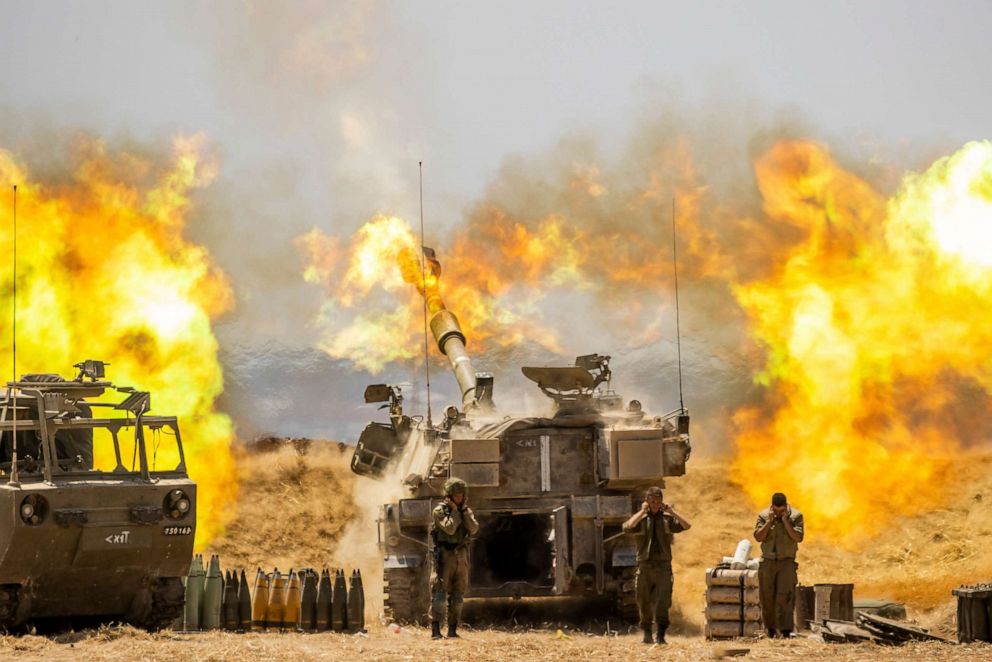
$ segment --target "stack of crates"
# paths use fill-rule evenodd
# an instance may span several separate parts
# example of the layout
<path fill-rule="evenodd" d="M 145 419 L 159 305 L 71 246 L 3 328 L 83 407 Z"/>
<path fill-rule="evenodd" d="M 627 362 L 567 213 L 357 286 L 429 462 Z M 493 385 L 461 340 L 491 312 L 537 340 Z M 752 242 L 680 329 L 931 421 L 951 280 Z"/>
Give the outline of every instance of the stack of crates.
<path fill-rule="evenodd" d="M 706 622 L 705 633 L 707 639 L 730 639 L 742 637 L 757 637 L 762 631 L 758 584 L 758 571 L 754 569 L 731 569 L 727 567 L 706 569 Z"/>

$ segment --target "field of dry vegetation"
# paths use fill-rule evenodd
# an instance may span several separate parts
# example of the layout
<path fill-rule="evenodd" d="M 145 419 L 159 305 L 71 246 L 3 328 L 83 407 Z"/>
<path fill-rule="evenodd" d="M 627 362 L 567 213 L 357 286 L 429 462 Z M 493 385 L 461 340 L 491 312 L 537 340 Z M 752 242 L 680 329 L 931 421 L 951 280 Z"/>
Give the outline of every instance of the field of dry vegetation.
<path fill-rule="evenodd" d="M 640 644 L 638 633 L 615 632 L 616 624 L 585 614 L 579 619 L 533 603 L 509 605 L 507 622 L 467 625 L 460 641 L 432 642 L 424 629 L 407 627 L 394 634 L 382 623 L 381 563 L 376 552 L 374 519 L 375 505 L 390 497 L 392 487 L 357 478 L 347 469 L 351 450 L 327 442 L 305 446 L 281 445 L 242 455 L 240 505 L 226 532 L 204 552 L 220 554 L 224 568 L 269 568 L 331 567 L 360 568 L 367 582 L 367 634 L 179 633 L 169 631 L 150 634 L 122 626 L 49 637 L 0 637 L 0 658 L 125 660 L 142 659 L 196 660 L 351 659 L 399 660 L 614 659 L 653 659 L 692 660 L 720 658 L 733 648 L 745 648 L 757 659 L 928 660 L 992 658 L 992 645 L 919 644 L 901 648 L 830 644 L 808 639 L 776 641 L 706 642 L 702 636 L 703 571 L 750 533 L 755 513 L 716 461 L 694 461 L 686 477 L 670 481 L 665 497 L 693 522 L 693 529 L 678 536 L 675 551 L 676 592 L 671 644 L 665 648 Z M 855 531 L 846 547 L 817 538 L 815 522 L 807 522 L 808 540 L 800 550 L 800 582 L 854 582 L 856 598 L 885 598 L 906 603 L 910 619 L 945 636 L 954 636 L 954 603 L 949 591 L 959 584 L 992 580 L 992 515 L 984 502 L 992 497 L 992 457 L 978 455 L 960 467 L 960 480 L 942 508 L 897 520 L 879 538 L 859 543 Z"/>

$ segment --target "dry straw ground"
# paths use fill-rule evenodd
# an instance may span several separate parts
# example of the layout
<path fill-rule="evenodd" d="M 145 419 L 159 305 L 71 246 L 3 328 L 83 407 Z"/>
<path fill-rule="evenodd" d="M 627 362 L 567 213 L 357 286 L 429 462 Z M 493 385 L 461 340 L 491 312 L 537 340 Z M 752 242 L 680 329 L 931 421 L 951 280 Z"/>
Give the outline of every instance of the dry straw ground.
<path fill-rule="evenodd" d="M 238 510 L 226 533 L 206 551 L 220 553 L 224 567 L 273 568 L 340 566 L 361 568 L 368 586 L 367 635 L 145 633 L 128 628 L 107 628 L 49 638 L 33 636 L 0 638 L 0 658 L 125 660 L 144 659 L 194 660 L 349 659 L 391 660 L 624 659 L 718 659 L 727 648 L 749 648 L 751 659 L 931 660 L 992 659 L 992 645 L 923 644 L 899 648 L 827 644 L 805 639 L 778 641 L 707 642 L 702 638 L 703 571 L 750 533 L 755 514 L 738 489 L 727 481 L 718 460 L 692 462 L 688 476 L 670 481 L 665 497 L 693 522 L 693 528 L 676 539 L 676 610 L 671 644 L 665 648 L 642 645 L 637 634 L 603 634 L 606 621 L 586 618 L 571 622 L 553 607 L 509 609 L 520 617 L 512 628 L 467 628 L 461 641 L 432 642 L 422 628 L 405 628 L 395 635 L 381 621 L 380 565 L 375 549 L 374 507 L 383 499 L 384 488 L 353 476 L 347 467 L 349 455 L 336 444 L 313 444 L 303 454 L 295 446 L 280 446 L 266 453 L 246 453 L 241 462 L 242 488 Z M 959 481 L 940 508 L 899 519 L 873 540 L 857 543 L 854 530 L 847 547 L 823 540 L 815 534 L 816 522 L 807 522 L 811 539 L 801 548 L 800 579 L 804 582 L 855 582 L 855 597 L 882 597 L 906 602 L 911 619 L 942 634 L 954 636 L 952 589 L 957 584 L 992 580 L 992 516 L 984 502 L 992 498 L 992 456 L 974 456 L 961 463 Z"/>

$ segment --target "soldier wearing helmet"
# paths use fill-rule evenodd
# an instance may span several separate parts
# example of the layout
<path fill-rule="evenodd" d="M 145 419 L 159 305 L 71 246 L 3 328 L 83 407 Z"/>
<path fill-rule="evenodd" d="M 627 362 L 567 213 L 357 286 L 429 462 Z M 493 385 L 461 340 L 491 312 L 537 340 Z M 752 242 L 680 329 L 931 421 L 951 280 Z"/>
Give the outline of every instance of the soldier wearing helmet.
<path fill-rule="evenodd" d="M 432 537 L 434 544 L 434 566 L 431 585 L 432 599 L 430 613 L 432 624 L 432 638 L 441 639 L 440 624 L 447 608 L 447 637 L 457 637 L 457 626 L 468 581 L 468 539 L 478 531 L 479 524 L 474 514 L 467 504 L 467 485 L 463 480 L 453 477 L 444 484 L 445 499 L 433 509 Z"/>
<path fill-rule="evenodd" d="M 754 529 L 754 537 L 761 545 L 762 556 L 759 567 L 759 599 L 761 604 L 762 618 L 769 637 L 790 637 L 794 626 L 794 602 L 795 588 L 798 581 L 796 557 L 799 545 L 804 539 L 804 518 L 801 512 L 789 504 L 785 493 L 774 493 L 770 507 L 759 514 Z"/>
<path fill-rule="evenodd" d="M 657 643 L 665 645 L 673 590 L 672 551 L 673 534 L 690 529 L 692 524 L 674 510 L 673 506 L 664 503 L 662 490 L 654 485 L 646 491 L 641 509 L 622 525 L 623 532 L 634 533 L 638 539 L 637 559 L 638 565 L 635 589 L 641 624 L 644 634 L 643 643 L 650 644 L 655 642 L 652 635 L 653 622 L 657 622 Z"/>

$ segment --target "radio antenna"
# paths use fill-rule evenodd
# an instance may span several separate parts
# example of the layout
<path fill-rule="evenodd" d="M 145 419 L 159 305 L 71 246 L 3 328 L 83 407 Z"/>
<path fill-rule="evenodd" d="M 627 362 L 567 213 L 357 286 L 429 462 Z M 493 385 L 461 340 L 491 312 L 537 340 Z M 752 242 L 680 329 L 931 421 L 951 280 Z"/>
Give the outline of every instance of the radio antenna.
<path fill-rule="evenodd" d="M 17 188 L 16 183 L 13 187 L 13 283 L 12 342 L 12 383 L 16 385 L 17 379 L 16 346 L 17 312 Z M 13 415 L 12 438 L 12 456 L 10 485 L 18 485 L 17 429 L 17 406 L 16 387 L 12 386 L 8 390 L 8 404 L 12 405 Z"/>
<path fill-rule="evenodd" d="M 683 393 L 682 362 L 681 357 L 680 328 L 679 303 L 679 292 L 677 262 L 677 238 L 676 215 L 676 202 L 674 196 L 672 199 L 672 226 L 673 248 L 673 265 L 675 292 L 676 332 L 679 384 L 680 406 L 681 412 L 685 412 Z"/>
<path fill-rule="evenodd" d="M 432 421 L 431 392 L 429 358 L 428 321 L 427 293 L 426 288 L 426 264 L 424 229 L 423 192 L 423 174 L 422 161 L 418 161 L 419 175 L 420 225 L 421 251 L 420 261 L 421 265 L 423 309 L 424 339 L 424 348 L 427 402 L 427 429 L 431 430 L 433 426 Z"/>

